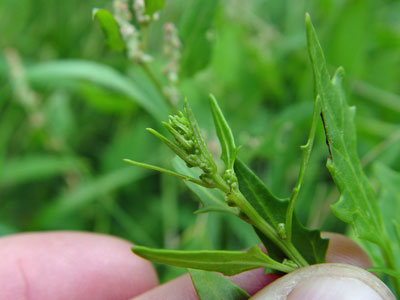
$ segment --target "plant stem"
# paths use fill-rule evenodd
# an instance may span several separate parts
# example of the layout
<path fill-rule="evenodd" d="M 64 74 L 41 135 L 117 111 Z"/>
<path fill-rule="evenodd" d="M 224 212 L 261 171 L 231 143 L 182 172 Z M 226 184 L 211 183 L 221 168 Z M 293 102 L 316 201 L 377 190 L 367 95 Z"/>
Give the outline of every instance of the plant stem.
<path fill-rule="evenodd" d="M 285 273 L 289 273 L 295 270 L 294 268 L 284 264 L 278 262 L 269 257 L 272 260 L 270 264 L 269 268 L 272 268 L 278 271 L 284 272 Z"/>
<path fill-rule="evenodd" d="M 169 98 L 165 93 L 161 84 L 154 74 L 153 72 L 146 62 L 141 62 L 139 64 L 151 80 L 152 81 L 162 97 L 166 103 L 170 108 L 173 113 L 177 113 L 177 110 L 175 106 L 170 100 Z"/>
<path fill-rule="evenodd" d="M 389 269 L 396 270 L 396 266 L 395 261 L 393 254 L 392 248 L 390 247 L 390 243 L 386 237 L 385 240 L 380 244 L 379 244 L 382 255 L 385 261 L 386 265 Z M 397 297 L 399 297 L 400 295 L 400 278 L 392 277 L 394 276 L 389 276 L 389 278 L 393 286 L 393 288 Z"/>
<path fill-rule="evenodd" d="M 286 238 L 288 242 L 291 242 L 292 234 L 292 224 L 295 205 L 296 200 L 299 192 L 301 188 L 304 177 L 305 172 L 311 153 L 315 136 L 317 126 L 318 116 L 321 110 L 319 97 L 318 95 L 315 101 L 313 116 L 311 127 L 308 139 L 306 145 L 300 146 L 302 153 L 301 165 L 297 182 L 293 189 L 286 214 L 286 222 L 285 226 L 286 232 Z"/>
<path fill-rule="evenodd" d="M 263 233 L 275 244 L 292 260 L 300 267 L 308 266 L 309 264 L 307 262 L 297 250 L 290 241 L 282 239 L 281 238 L 273 227 L 259 215 L 257 211 L 252 207 L 242 194 L 238 191 L 233 191 L 230 196 L 231 198 L 245 214 L 249 218 L 251 223 L 258 229 Z"/>
<path fill-rule="evenodd" d="M 237 205 L 245 215 L 249 218 L 249 222 L 264 234 L 287 255 L 289 259 L 293 261 L 300 267 L 304 267 L 309 265 L 308 263 L 293 245 L 290 240 L 283 239 L 279 236 L 276 230 L 263 218 L 262 218 L 254 208 L 247 200 L 239 190 L 232 190 L 226 183 L 219 174 L 215 174 L 213 178 L 218 188 L 227 194 L 229 199 Z"/>

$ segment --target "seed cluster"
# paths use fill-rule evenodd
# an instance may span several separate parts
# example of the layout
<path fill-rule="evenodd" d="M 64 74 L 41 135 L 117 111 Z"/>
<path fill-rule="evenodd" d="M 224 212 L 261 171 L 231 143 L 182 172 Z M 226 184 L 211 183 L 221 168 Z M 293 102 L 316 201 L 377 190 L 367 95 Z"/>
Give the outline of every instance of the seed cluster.
<path fill-rule="evenodd" d="M 201 151 L 200 147 L 192 128 L 190 123 L 183 113 L 179 111 L 178 115 L 169 116 L 169 123 L 163 122 L 163 124 L 173 136 L 176 142 L 178 147 L 183 150 L 185 157 L 181 157 L 187 164 L 189 168 L 195 167 L 199 167 L 204 173 L 201 178 L 205 182 L 209 183 L 211 179 L 210 175 L 212 174 L 213 170 L 211 163 L 206 155 Z"/>

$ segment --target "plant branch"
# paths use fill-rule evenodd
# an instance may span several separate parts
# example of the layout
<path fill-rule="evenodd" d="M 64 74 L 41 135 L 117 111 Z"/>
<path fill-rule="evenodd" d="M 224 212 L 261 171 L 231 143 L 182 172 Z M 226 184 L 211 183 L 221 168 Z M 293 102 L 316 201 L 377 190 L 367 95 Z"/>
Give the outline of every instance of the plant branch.
<path fill-rule="evenodd" d="M 286 231 L 287 241 L 291 242 L 292 234 L 292 226 L 293 216 L 295 205 L 296 200 L 302 185 L 306 168 L 307 168 L 308 163 L 311 153 L 315 136 L 317 124 L 318 117 L 320 113 L 321 109 L 320 104 L 320 99 L 318 95 L 315 101 L 313 116 L 311 127 L 308 139 L 306 145 L 302 145 L 301 147 L 302 154 L 301 165 L 297 182 L 293 189 L 286 214 L 286 223 L 285 227 Z"/>
<path fill-rule="evenodd" d="M 171 101 L 167 95 L 165 93 L 161 84 L 149 66 L 146 62 L 140 62 L 139 64 L 151 80 L 155 86 L 166 103 L 170 108 L 173 113 L 177 113 L 177 110 L 175 106 Z"/>
<path fill-rule="evenodd" d="M 260 216 L 253 206 L 251 206 L 240 191 L 232 191 L 228 196 L 243 212 L 247 216 L 250 221 L 248 221 L 264 234 L 287 255 L 289 259 L 293 260 L 299 267 L 304 267 L 309 265 L 308 263 L 293 245 L 290 241 L 281 238 L 275 229 L 265 220 Z"/>
<path fill-rule="evenodd" d="M 396 270 L 396 266 L 395 259 L 393 253 L 393 251 L 391 247 L 387 237 L 385 237 L 380 245 L 380 249 L 386 265 L 389 269 Z M 400 295 L 400 278 L 397 278 L 393 276 L 389 276 L 389 278 L 393 286 L 394 291 L 397 296 Z"/>

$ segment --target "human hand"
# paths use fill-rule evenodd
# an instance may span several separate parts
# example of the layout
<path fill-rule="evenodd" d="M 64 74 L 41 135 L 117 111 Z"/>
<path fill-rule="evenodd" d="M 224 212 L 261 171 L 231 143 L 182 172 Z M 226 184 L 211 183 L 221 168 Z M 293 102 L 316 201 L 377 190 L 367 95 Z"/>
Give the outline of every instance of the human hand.
<path fill-rule="evenodd" d="M 154 287 L 158 284 L 157 276 L 151 263 L 133 255 L 130 249 L 132 245 L 128 242 L 118 238 L 104 235 L 80 232 L 60 232 L 25 233 L 7 236 L 0 238 L 0 300 L 17 300 L 21 299 L 38 300 L 47 300 L 51 299 L 64 300 L 118 299 L 125 300 L 140 294 Z"/>
<path fill-rule="evenodd" d="M 306 300 L 318 300 L 322 299 L 327 300 L 395 300 L 395 298 L 387 287 L 374 275 L 362 269 L 373 266 L 370 259 L 360 247 L 348 238 L 339 234 L 325 233 L 324 237 L 330 238 L 330 244 L 328 250 L 326 259 L 328 263 L 326 264 L 315 265 L 297 270 L 277 280 L 262 290 L 250 299 L 255 300 Z"/>
<path fill-rule="evenodd" d="M 77 299 L 127 299 L 137 296 L 136 300 L 193 300 L 198 299 L 190 280 L 189 276 L 185 275 L 160 286 L 157 286 L 157 277 L 151 264 L 133 255 L 130 250 L 130 244 L 118 238 L 96 234 L 72 232 L 52 232 L 48 233 L 39 233 L 21 234 L 0 238 L 0 299 Z M 371 274 L 358 268 L 344 265 L 333 265 L 327 264 L 306 268 L 293 272 L 270 284 L 277 277 L 272 274 L 264 274 L 262 269 L 246 272 L 229 278 L 252 295 L 266 285 L 269 286 L 252 298 L 257 300 L 264 299 L 347 299 L 395 299 L 386 286 Z M 368 267 L 370 263 L 368 257 L 351 240 L 339 235 L 332 235 L 326 261 L 348 263 L 362 267 Z"/>
<path fill-rule="evenodd" d="M 297 270 L 278 279 L 276 275 L 264 273 L 262 269 L 245 272 L 229 278 L 252 295 L 259 291 L 251 300 L 348 300 L 395 300 L 395 298 L 387 287 L 375 276 L 363 269 L 371 267 L 372 263 L 364 251 L 353 241 L 342 235 L 331 233 L 324 233 L 323 237 L 330 238 L 330 242 L 326 258 L 327 264 L 315 265 Z M 189 276 L 185 275 L 149 291 L 132 300 L 198 300 Z"/>

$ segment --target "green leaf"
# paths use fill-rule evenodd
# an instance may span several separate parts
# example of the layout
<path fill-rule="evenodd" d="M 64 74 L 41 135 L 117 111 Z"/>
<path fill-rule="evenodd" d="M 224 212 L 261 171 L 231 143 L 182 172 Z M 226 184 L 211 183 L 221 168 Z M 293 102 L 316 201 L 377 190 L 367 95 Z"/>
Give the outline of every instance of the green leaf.
<path fill-rule="evenodd" d="M 120 35 L 119 26 L 114 17 L 110 12 L 105 9 L 94 8 L 92 11 L 92 15 L 93 19 L 97 19 L 104 35 L 106 40 L 106 45 L 112 50 L 119 51 L 123 51 L 125 48 L 125 43 Z"/>
<path fill-rule="evenodd" d="M 385 225 L 389 238 L 388 242 L 389 242 L 394 253 L 400 253 L 400 244 L 399 225 L 398 221 L 400 213 L 400 173 L 394 171 L 381 163 L 376 163 L 373 167 L 374 174 L 380 185 L 381 189 L 379 197 L 379 204 Z M 396 260 L 396 269 L 400 271 L 400 261 Z"/>
<path fill-rule="evenodd" d="M 164 7 L 164 0 L 145 0 L 145 14 L 152 15 L 156 12 L 160 10 Z"/>
<path fill-rule="evenodd" d="M 204 250 L 192 251 L 156 249 L 140 246 L 135 246 L 131 248 L 134 253 L 142 257 L 155 263 L 165 264 L 180 267 L 218 272 L 228 276 L 234 275 L 246 271 L 258 268 L 272 268 L 280 270 L 284 272 L 289 272 L 294 270 L 290 267 L 282 264 L 278 264 L 265 254 L 256 246 L 246 251 Z"/>
<path fill-rule="evenodd" d="M 221 147 L 222 152 L 221 155 L 221 159 L 224 161 L 226 169 L 233 169 L 234 162 L 238 151 L 238 149 L 235 145 L 234 138 L 231 129 L 226 121 L 222 112 L 214 96 L 210 94 L 210 104 L 215 126 L 217 134 Z"/>
<path fill-rule="evenodd" d="M 383 223 L 381 213 L 373 190 L 367 178 L 362 169 L 357 152 L 356 135 L 354 120 L 355 108 L 347 106 L 342 86 L 343 70 L 339 68 L 331 81 L 327 68 L 324 55 L 309 16 L 306 16 L 306 24 L 308 47 L 314 73 L 315 93 L 320 96 L 323 121 L 330 155 L 327 166 L 333 178 L 341 193 L 340 200 L 331 207 L 335 215 L 344 221 L 353 225 L 356 232 L 359 237 L 381 245 L 385 243 L 382 241 Z"/>
<path fill-rule="evenodd" d="M 285 224 L 286 220 L 286 212 L 288 208 L 288 201 L 280 199 L 273 195 L 258 177 L 238 158 L 235 163 L 235 172 L 238 178 L 240 192 L 243 194 L 248 201 L 257 211 L 276 231 L 280 231 L 281 224 Z M 320 238 L 320 231 L 305 229 L 294 214 L 292 226 L 292 242 L 296 248 L 309 264 L 323 263 L 325 260 L 325 255 L 328 244 L 328 240 Z M 256 230 L 258 234 L 268 250 L 269 255 L 276 260 L 281 260 L 286 257 L 278 247 L 260 232 Z"/>
<path fill-rule="evenodd" d="M 327 166 L 341 194 L 339 201 L 331 206 L 332 210 L 337 217 L 352 225 L 358 237 L 376 244 L 380 247 L 387 268 L 392 269 L 396 268 L 395 252 L 390 243 L 384 224 L 382 214 L 372 187 L 361 166 L 357 151 L 356 136 L 354 121 L 355 107 L 349 107 L 346 101 L 342 85 L 343 71 L 340 67 L 331 80 L 328 71 L 324 55 L 314 28 L 308 15 L 306 15 L 306 28 L 309 53 L 314 73 L 315 94 L 320 96 L 321 101 L 322 119 L 324 126 L 330 157 L 327 162 Z M 396 293 L 400 295 L 400 279 L 391 277 Z"/>
<path fill-rule="evenodd" d="M 123 115 L 127 115 L 131 114 L 138 109 L 138 105 L 125 95 L 120 94 L 105 88 L 88 83 L 82 83 L 79 87 L 79 91 L 82 96 L 82 100 L 83 100 L 94 109 L 99 112 L 105 114 Z"/>
<path fill-rule="evenodd" d="M 35 181 L 47 179 L 56 176 L 64 174 L 68 172 L 75 172 L 84 169 L 84 164 L 75 157 L 65 157 L 53 155 L 32 155 L 32 154 L 24 157 L 5 160 L 4 164 L 0 173 L 0 185 L 15 185 Z"/>
<path fill-rule="evenodd" d="M 385 268 L 384 268 L 375 267 L 371 268 L 366 269 L 370 272 L 374 272 L 386 274 L 390 276 L 395 277 L 399 279 L 400 279 L 400 272 Z"/>
<path fill-rule="evenodd" d="M 149 97 L 144 89 L 124 75 L 105 65 L 91 61 L 81 60 L 58 60 L 35 64 L 27 69 L 28 80 L 32 83 L 46 87 L 50 85 L 65 86 L 66 81 L 71 80 L 85 80 L 111 89 L 127 96 L 149 112 L 155 119 L 160 120 L 169 114 L 169 109 L 165 103 L 161 98 L 153 97 Z"/>
<path fill-rule="evenodd" d="M 198 270 L 189 269 L 189 273 L 198 296 L 202 300 L 245 300 L 249 299 L 250 295 L 231 281 L 224 277 L 213 272 L 202 271 Z"/>
<path fill-rule="evenodd" d="M 206 67 L 210 60 L 212 52 L 212 48 L 211 43 L 207 37 L 207 34 L 211 28 L 215 12 L 219 1 L 215 0 L 195 0 L 190 2 L 183 16 L 179 25 L 179 32 L 180 38 L 183 44 L 182 56 L 180 61 L 181 75 L 183 77 L 189 77 Z"/>
<path fill-rule="evenodd" d="M 185 180 L 185 184 L 198 196 L 201 203 L 202 203 L 202 207 L 194 213 L 219 212 L 223 212 L 238 215 L 238 209 L 233 207 L 228 206 L 224 199 L 225 196 L 224 193 L 217 189 L 212 189 L 206 188 L 190 182 Z M 173 161 L 173 165 L 176 171 L 187 176 L 192 177 L 197 177 L 198 175 L 195 170 L 187 168 L 182 160 L 176 157 Z"/>
<path fill-rule="evenodd" d="M 146 169 L 138 168 L 124 167 L 102 175 L 92 180 L 86 182 L 67 192 L 56 199 L 37 213 L 34 223 L 38 228 L 51 227 L 53 223 L 59 219 L 67 216 L 98 199 L 102 197 L 106 194 L 131 183 L 144 177 L 149 173 Z"/>
<path fill-rule="evenodd" d="M 168 174 L 179 178 L 186 181 L 189 181 L 198 185 L 204 186 L 208 188 L 209 188 L 209 185 L 195 178 L 188 176 L 183 175 L 170 170 L 165 169 L 160 167 L 148 164 L 142 163 L 127 159 L 124 159 L 124 161 L 133 165 L 144 168 Z"/>

